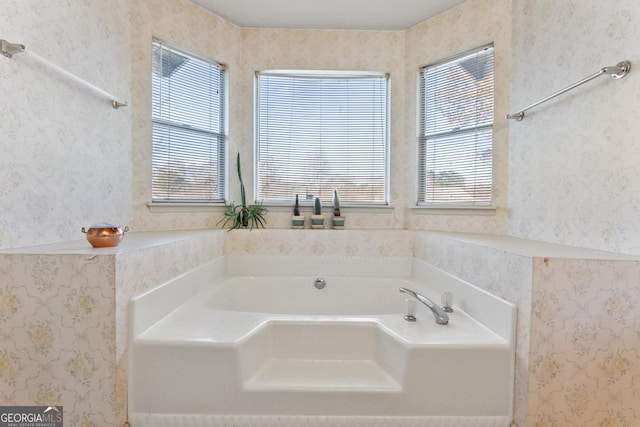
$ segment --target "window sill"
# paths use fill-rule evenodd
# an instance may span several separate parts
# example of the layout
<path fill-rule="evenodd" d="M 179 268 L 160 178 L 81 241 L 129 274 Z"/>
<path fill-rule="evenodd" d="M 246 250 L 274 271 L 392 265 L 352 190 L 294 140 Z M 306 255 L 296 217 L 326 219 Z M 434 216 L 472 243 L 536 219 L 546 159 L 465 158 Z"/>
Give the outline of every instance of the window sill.
<path fill-rule="evenodd" d="M 224 203 L 167 203 L 149 202 L 147 205 L 151 213 L 186 212 L 221 212 L 226 211 L 226 207 Z"/>
<path fill-rule="evenodd" d="M 478 207 L 468 206 L 470 207 L 456 206 L 443 207 L 437 206 L 411 206 L 410 209 L 414 214 L 441 215 L 457 215 L 480 216 L 492 216 L 496 214 L 496 210 L 495 206 Z"/>

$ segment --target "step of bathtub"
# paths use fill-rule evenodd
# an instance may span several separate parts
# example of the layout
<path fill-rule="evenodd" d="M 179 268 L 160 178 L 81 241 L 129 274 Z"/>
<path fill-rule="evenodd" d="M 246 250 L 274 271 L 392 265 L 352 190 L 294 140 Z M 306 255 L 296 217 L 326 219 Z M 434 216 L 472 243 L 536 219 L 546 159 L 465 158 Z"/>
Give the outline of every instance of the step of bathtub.
<path fill-rule="evenodd" d="M 352 390 L 390 392 L 398 392 L 402 391 L 401 385 L 376 363 L 370 360 L 306 360 L 284 359 L 271 359 L 259 370 L 255 376 L 245 381 L 244 386 L 246 390 L 258 390 L 262 391 L 273 390 L 339 390 L 343 391 Z"/>

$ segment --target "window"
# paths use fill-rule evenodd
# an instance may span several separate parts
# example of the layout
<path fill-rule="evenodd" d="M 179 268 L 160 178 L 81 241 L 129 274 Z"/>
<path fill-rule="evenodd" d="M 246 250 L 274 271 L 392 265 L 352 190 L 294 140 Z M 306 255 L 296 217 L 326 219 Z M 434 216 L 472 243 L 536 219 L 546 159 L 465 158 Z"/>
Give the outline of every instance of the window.
<path fill-rule="evenodd" d="M 337 189 L 343 204 L 388 204 L 389 129 L 388 120 L 389 75 L 349 72 L 310 72 L 275 71 L 256 73 L 256 97 L 257 199 L 267 202 L 290 204 L 298 193 L 301 200 L 319 197 L 326 203 L 332 201 L 333 189 Z"/>
<path fill-rule="evenodd" d="M 425 67 L 420 71 L 419 166 L 418 204 L 439 207 L 462 207 L 483 206 L 490 207 L 492 202 L 493 104 L 494 85 L 493 72 L 493 46 L 486 46 L 476 50 L 436 64 Z"/>
<path fill-rule="evenodd" d="M 153 53 L 152 76 L 152 202 L 177 203 L 202 203 L 223 202 L 225 194 L 225 146 L 226 142 L 225 127 L 225 66 L 184 53 L 155 39 L 152 46 Z"/>

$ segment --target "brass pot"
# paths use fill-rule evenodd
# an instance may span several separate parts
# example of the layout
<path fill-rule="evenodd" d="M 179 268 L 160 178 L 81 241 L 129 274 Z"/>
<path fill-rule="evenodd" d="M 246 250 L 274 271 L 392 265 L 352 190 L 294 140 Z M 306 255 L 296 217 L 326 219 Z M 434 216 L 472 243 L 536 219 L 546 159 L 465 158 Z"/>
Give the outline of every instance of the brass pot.
<path fill-rule="evenodd" d="M 108 223 L 99 223 L 93 225 L 87 230 L 83 227 L 81 231 L 86 234 L 86 238 L 92 246 L 96 248 L 107 247 L 116 247 L 124 237 L 124 233 L 129 231 L 129 227 L 125 226 L 124 228 Z"/>

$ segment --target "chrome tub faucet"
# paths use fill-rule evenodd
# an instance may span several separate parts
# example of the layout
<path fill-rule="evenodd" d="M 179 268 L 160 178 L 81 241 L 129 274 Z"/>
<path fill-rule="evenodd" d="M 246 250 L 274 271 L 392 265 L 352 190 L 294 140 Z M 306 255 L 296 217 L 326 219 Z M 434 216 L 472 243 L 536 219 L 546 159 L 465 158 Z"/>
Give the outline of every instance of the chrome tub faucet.
<path fill-rule="evenodd" d="M 436 323 L 439 324 L 444 325 L 448 324 L 449 317 L 445 310 L 430 299 L 412 290 L 405 288 L 400 287 L 399 290 L 400 292 L 408 294 L 424 304 L 431 310 L 435 318 Z"/>

